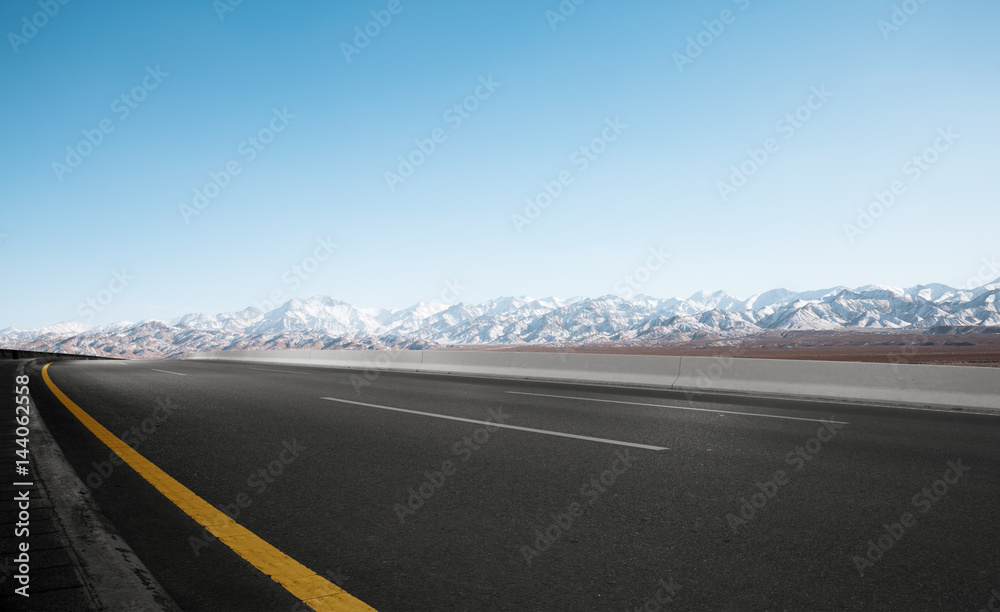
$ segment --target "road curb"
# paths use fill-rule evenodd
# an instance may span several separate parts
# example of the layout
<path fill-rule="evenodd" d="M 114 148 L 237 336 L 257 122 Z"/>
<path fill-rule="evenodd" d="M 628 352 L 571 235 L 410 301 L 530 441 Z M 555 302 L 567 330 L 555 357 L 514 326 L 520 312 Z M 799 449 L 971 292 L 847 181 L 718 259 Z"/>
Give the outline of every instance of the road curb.
<path fill-rule="evenodd" d="M 37 410 L 32 411 L 31 428 L 34 459 L 39 478 L 63 531 L 72 548 L 74 561 L 98 610 L 126 610 L 140 612 L 180 612 L 180 609 L 100 511 L 89 490 L 76 474 Z M 28 365 L 38 360 L 21 362 L 17 373 L 22 374 Z M 36 406 L 33 396 L 30 405 Z"/>

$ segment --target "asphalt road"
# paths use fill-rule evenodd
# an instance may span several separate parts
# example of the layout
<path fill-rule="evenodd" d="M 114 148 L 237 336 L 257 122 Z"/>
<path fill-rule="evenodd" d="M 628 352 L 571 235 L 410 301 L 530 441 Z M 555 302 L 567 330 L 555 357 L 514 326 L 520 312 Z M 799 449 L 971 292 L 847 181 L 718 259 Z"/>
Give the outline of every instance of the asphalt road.
<path fill-rule="evenodd" d="M 1000 416 L 767 399 L 465 377 L 384 373 L 360 388 L 352 371 L 211 362 L 80 362 L 56 362 L 48 371 L 56 385 L 89 414 L 174 478 L 280 550 L 379 610 L 981 610 L 1000 585 Z M 187 610 L 302 610 L 304 605 L 203 529 L 128 467 L 108 464 L 109 450 L 50 393 L 36 369 L 32 374 L 32 394 L 53 435 L 103 511 L 180 606 Z M 490 429 L 475 421 L 501 422 L 507 427 Z"/>

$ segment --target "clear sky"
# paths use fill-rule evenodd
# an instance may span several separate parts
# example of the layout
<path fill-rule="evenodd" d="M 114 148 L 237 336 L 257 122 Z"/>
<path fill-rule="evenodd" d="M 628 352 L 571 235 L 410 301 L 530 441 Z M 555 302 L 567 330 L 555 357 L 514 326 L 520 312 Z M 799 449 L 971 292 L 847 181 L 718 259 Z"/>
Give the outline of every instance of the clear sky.
<path fill-rule="evenodd" d="M 686 297 L 699 289 L 723 289 L 743 297 L 777 287 L 802 290 L 839 285 L 945 283 L 964 286 L 1000 255 L 997 177 L 1000 136 L 1000 4 L 991 0 L 844 0 L 837 2 L 730 0 L 699 2 L 556 0 L 269 2 L 259 0 L 109 1 L 7 0 L 0 5 L 2 108 L 0 243 L 0 327 L 37 327 L 71 319 L 95 323 L 228 311 L 298 296 L 329 295 L 362 307 L 405 307 L 422 300 L 476 302 L 503 295 L 573 297 L 625 293 Z"/>

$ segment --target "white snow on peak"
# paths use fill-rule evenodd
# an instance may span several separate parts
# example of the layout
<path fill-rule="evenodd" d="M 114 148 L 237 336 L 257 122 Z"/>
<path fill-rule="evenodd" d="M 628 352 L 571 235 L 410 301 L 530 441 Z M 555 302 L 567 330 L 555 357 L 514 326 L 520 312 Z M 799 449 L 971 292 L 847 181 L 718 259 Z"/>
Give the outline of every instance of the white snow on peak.
<path fill-rule="evenodd" d="M 646 295 L 561 298 L 499 297 L 479 304 L 419 302 L 408 308 L 395 310 L 360 308 L 329 296 L 292 299 L 265 313 L 256 308 L 212 315 L 193 312 L 169 321 L 149 318 L 136 324 L 124 321 L 94 328 L 72 321 L 34 330 L 0 329 L 0 338 L 6 345 L 27 350 L 54 350 L 149 357 L 179 356 L 188 351 L 254 348 L 411 348 L 471 344 L 581 344 L 627 342 L 657 342 L 698 338 L 735 338 L 769 330 L 900 329 L 927 329 L 936 325 L 1000 326 L 1000 279 L 969 292 L 937 283 L 903 289 L 871 284 L 853 290 L 843 287 L 800 292 L 779 288 L 742 299 L 724 291 L 699 291 L 687 299 L 660 299 Z"/>
<path fill-rule="evenodd" d="M 860 294 L 880 294 L 898 297 L 906 294 L 903 289 L 895 287 L 874 284 L 856 288 L 853 292 Z"/>
<path fill-rule="evenodd" d="M 54 325 L 41 328 L 36 331 L 41 334 L 70 335 L 74 335 L 88 331 L 91 327 L 84 323 L 76 321 L 65 321 Z"/>
<path fill-rule="evenodd" d="M 938 283 L 933 283 L 925 285 L 918 285 L 905 290 L 906 295 L 913 297 L 918 297 L 933 302 L 953 299 L 959 295 L 960 290 L 950 286 Z"/>

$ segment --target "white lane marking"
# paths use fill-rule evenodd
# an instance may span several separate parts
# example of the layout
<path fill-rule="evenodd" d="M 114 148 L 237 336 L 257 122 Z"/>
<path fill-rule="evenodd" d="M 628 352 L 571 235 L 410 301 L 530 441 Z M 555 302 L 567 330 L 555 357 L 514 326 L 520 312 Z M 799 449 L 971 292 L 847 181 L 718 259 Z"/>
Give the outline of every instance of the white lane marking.
<path fill-rule="evenodd" d="M 321 397 L 320 399 L 369 407 L 418 415 L 496 427 L 569 438 L 657 451 L 668 450 L 668 448 L 648 445 L 565 433 L 504 424 L 425 412 L 380 405 L 329 397 Z"/>
<path fill-rule="evenodd" d="M 247 368 L 251 370 L 262 371 L 280 372 L 294 374 L 307 375 L 311 374 L 307 372 L 301 372 L 284 370 L 265 368 Z"/>
<path fill-rule="evenodd" d="M 175 372 L 151 368 L 152 371 L 160 372 L 165 373 L 182 376 L 186 376 L 188 374 L 183 374 Z"/>
<path fill-rule="evenodd" d="M 506 391 L 506 393 L 512 394 L 556 398 L 583 401 L 588 401 L 653 407 L 682 410 L 696 411 L 769 418 L 773 418 L 837 424 L 848 424 L 847 422 L 819 419 L 755 413 L 751 413 L 701 408 L 674 406 L 661 404 L 634 402 L 605 399 L 580 397 L 524 392 Z"/>

